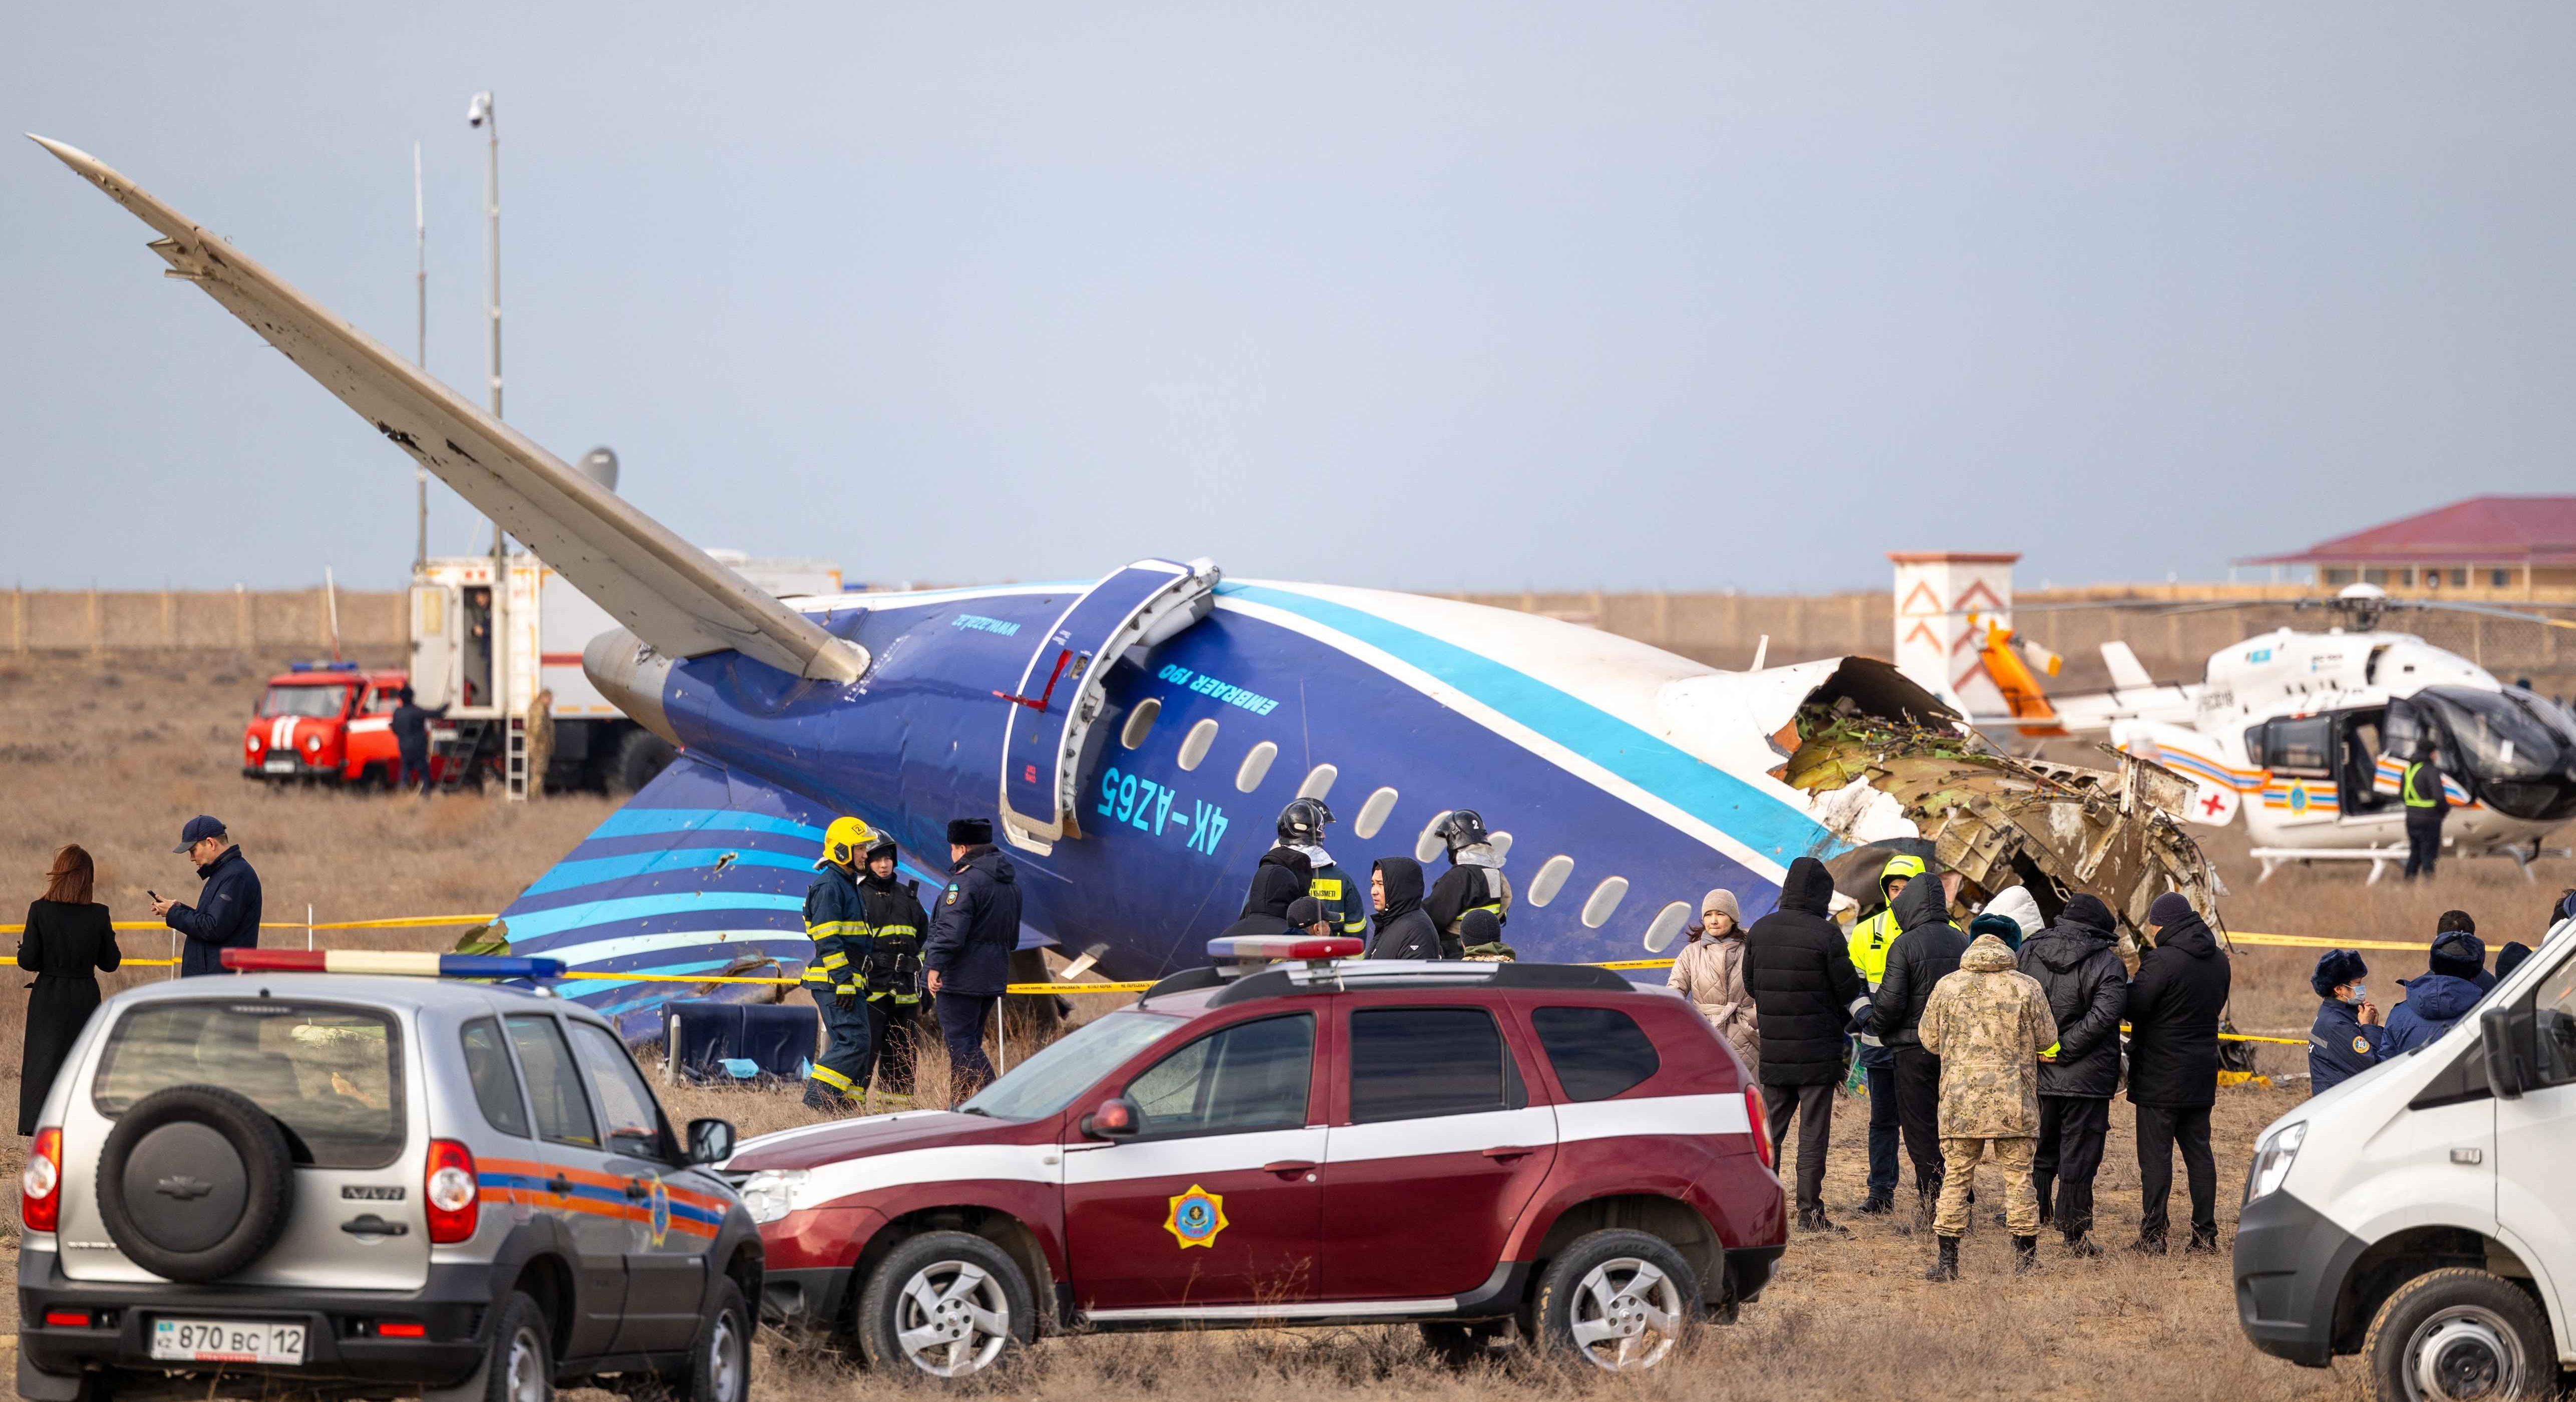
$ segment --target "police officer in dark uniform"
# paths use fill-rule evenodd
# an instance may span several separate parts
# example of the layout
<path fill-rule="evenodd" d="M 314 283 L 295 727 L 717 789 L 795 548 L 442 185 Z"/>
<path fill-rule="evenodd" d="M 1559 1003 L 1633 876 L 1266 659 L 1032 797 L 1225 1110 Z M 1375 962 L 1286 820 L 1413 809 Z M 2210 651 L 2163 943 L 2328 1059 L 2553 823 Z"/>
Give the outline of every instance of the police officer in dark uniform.
<path fill-rule="evenodd" d="M 2440 751 L 2437 743 L 2427 738 L 2418 748 L 2413 761 L 2405 768 L 2401 788 L 2409 850 L 2403 878 L 2410 881 L 2420 875 L 2432 876 L 2441 843 L 2441 833 L 2448 805 L 2444 776 L 2438 765 Z"/>
<path fill-rule="evenodd" d="M 892 1095 L 912 1094 L 914 1060 L 921 1032 L 922 940 L 929 921 L 919 898 L 917 883 L 897 879 L 899 848 L 891 834 L 877 832 L 866 847 L 866 870 L 858 881 L 869 938 L 869 948 L 860 963 L 860 979 L 871 1018 L 871 1036 L 864 1065 L 854 1079 L 864 1088 L 872 1083 Z"/>
<path fill-rule="evenodd" d="M 928 988 L 949 1056 L 952 1104 L 961 1103 L 995 1077 L 994 1070 L 982 1047 L 983 1031 L 1008 984 L 1008 965 L 1019 940 L 1022 897 L 1012 864 L 993 846 L 991 822 L 982 818 L 951 821 L 948 832 L 952 856 L 952 879 L 933 910 L 924 952 Z"/>
<path fill-rule="evenodd" d="M 859 818 L 843 815 L 827 826 L 822 855 L 804 901 L 805 928 L 813 947 L 801 982 L 818 1009 L 827 1039 L 823 1054 L 810 1065 L 803 1103 L 818 1110 L 847 1110 L 854 1091 L 863 1092 L 873 1033 L 869 1011 L 861 1000 L 858 965 L 866 958 L 869 938 L 863 899 L 857 883 L 857 867 L 872 833 Z"/>
<path fill-rule="evenodd" d="M 2376 1064 L 2376 1053 L 2386 1029 L 2380 1009 L 2366 1000 L 2366 963 L 2356 950 L 2334 949 L 2320 956 L 2312 975 L 2312 986 L 2322 1001 L 2308 1040 L 2312 1094 L 2323 1092 Z"/>

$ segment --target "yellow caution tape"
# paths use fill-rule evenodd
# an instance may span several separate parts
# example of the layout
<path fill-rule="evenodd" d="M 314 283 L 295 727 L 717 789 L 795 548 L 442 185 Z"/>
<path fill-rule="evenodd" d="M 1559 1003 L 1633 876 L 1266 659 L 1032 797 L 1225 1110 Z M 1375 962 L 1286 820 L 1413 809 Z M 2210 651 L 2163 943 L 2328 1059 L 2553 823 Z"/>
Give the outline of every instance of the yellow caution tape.
<path fill-rule="evenodd" d="M 309 926 L 299 922 L 262 922 L 261 929 L 290 930 L 338 930 L 384 928 L 414 928 L 470 925 L 488 923 L 499 917 L 493 914 L 465 914 L 461 915 L 404 917 L 334 922 L 317 922 Z M 170 928 L 163 920 L 112 922 L 113 928 L 122 931 L 157 930 Z M 0 924 L 0 933 L 15 934 L 23 932 L 23 924 Z"/>

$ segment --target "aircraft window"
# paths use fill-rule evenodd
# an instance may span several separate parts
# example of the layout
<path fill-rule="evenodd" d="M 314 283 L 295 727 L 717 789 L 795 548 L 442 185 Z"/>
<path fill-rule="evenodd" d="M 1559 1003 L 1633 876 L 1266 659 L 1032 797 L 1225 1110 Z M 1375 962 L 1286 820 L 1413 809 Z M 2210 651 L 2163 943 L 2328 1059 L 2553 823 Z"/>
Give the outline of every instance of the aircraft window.
<path fill-rule="evenodd" d="M 1573 870 L 1574 862 L 1569 855 L 1560 854 L 1552 857 L 1541 866 L 1533 878 L 1526 894 L 1530 904 L 1535 907 L 1545 907 L 1556 897 Z"/>
<path fill-rule="evenodd" d="M 1204 760 L 1219 733 L 1219 723 L 1213 719 L 1202 719 L 1194 724 L 1185 737 L 1177 756 L 1179 767 L 1184 771 L 1194 771 Z"/>
<path fill-rule="evenodd" d="M 1419 862 L 1428 864 L 1438 858 L 1446 849 L 1445 840 L 1435 831 L 1455 810 L 1442 810 L 1432 816 L 1418 836 L 1414 853 L 1415 859 Z"/>
<path fill-rule="evenodd" d="M 1493 849 L 1498 861 L 1506 857 L 1514 841 L 1513 836 L 1509 831 L 1490 833 L 1489 844 Z"/>
<path fill-rule="evenodd" d="M 1643 947 L 1648 953 L 1660 955 L 1668 949 L 1687 923 L 1692 913 L 1688 902 L 1675 901 L 1670 903 L 1659 912 L 1644 934 Z"/>
<path fill-rule="evenodd" d="M 1278 752 L 1278 746 L 1273 742 L 1265 740 L 1257 744 L 1249 751 L 1239 767 L 1235 782 L 1238 791 L 1248 793 L 1258 788 L 1265 778 Z"/>
<path fill-rule="evenodd" d="M 1301 784 L 1297 796 L 1321 800 L 1326 797 L 1338 774 L 1337 766 L 1327 763 L 1315 766 Z"/>
<path fill-rule="evenodd" d="M 1352 832 L 1361 839 L 1373 839 L 1383 826 L 1398 797 L 1398 791 L 1391 787 L 1380 787 L 1370 794 L 1354 819 Z"/>
<path fill-rule="evenodd" d="M 1595 889 L 1585 904 L 1581 914 L 1582 921 L 1587 927 L 1598 928 L 1609 919 L 1623 900 L 1629 885 L 1625 877 L 1613 876 L 1604 879 Z"/>
<path fill-rule="evenodd" d="M 1149 697 L 1139 702 L 1130 713 L 1121 732 L 1121 744 L 1130 751 L 1140 748 L 1148 737 L 1158 717 L 1161 704 L 1159 699 Z"/>

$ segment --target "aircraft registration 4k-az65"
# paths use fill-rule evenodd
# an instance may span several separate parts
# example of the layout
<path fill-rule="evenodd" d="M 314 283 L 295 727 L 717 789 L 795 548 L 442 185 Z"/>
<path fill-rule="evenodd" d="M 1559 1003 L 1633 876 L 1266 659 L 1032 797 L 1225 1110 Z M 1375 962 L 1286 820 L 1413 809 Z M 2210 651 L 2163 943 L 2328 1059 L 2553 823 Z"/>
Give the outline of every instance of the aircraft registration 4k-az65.
<path fill-rule="evenodd" d="M 936 895 L 949 818 L 992 817 L 1025 891 L 1024 968 L 1038 946 L 1101 951 L 1096 967 L 1113 977 L 1146 978 L 1202 961 L 1206 940 L 1234 920 L 1277 813 L 1293 795 L 1324 796 L 1345 818 L 1327 840 L 1353 873 L 1381 854 L 1434 856 L 1433 824 L 1454 808 L 1484 814 L 1516 872 L 1507 938 L 1525 960 L 1628 960 L 1667 949 L 1713 887 L 1733 889 L 1748 919 L 1772 908 L 1787 863 L 1820 854 L 1855 897 L 1871 892 L 1886 849 L 1905 844 L 1963 874 L 1970 901 L 2022 882 L 2049 912 L 2079 888 L 2137 920 L 2163 890 L 2211 896 L 2208 865 L 2175 816 L 2190 786 L 2170 770 L 2124 757 L 2109 771 L 2038 764 L 1998 753 L 1888 663 L 1859 656 L 1730 673 L 1575 624 L 1461 603 L 1351 587 L 1227 579 L 1212 562 L 1142 559 L 1092 581 L 776 600 L 83 152 L 46 140 L 47 149 L 156 231 L 152 249 L 623 624 L 588 644 L 583 664 L 602 692 L 683 754 L 503 912 L 510 948 L 592 972 L 705 976 L 803 960 L 801 903 L 826 822 L 846 811 L 894 834 Z M 744 987 L 606 979 L 567 986 L 641 1039 L 669 996 L 751 996 Z"/>
<path fill-rule="evenodd" d="M 2527 870 L 2549 832 L 2576 817 L 2576 718 L 2547 697 L 2501 681 L 2476 661 L 2380 625 L 2389 613 L 2466 613 L 2543 628 L 2576 629 L 2570 621 L 2484 603 L 2391 599 L 2376 585 L 2354 584 L 2331 598 L 2298 602 L 2334 613 L 2338 625 L 2319 632 L 2279 628 L 2213 652 L 2199 683 L 2158 684 L 2123 642 L 2101 646 L 2114 683 L 2110 691 L 2051 697 L 2013 654 L 2008 630 L 1989 627 L 1986 652 L 2014 714 L 1990 722 L 2031 736 L 2106 734 L 2114 745 L 2188 776 L 2196 789 L 2183 811 L 2192 822 L 2223 827 L 2242 815 L 2266 876 L 2280 863 L 2336 856 L 2371 860 L 2373 880 L 2405 853 L 2402 777 L 2419 744 L 2437 743 L 2449 804 L 2445 842 L 2459 852 L 2511 857 Z M 2245 607 L 2234 603 L 2141 603 L 2144 612 Z"/>

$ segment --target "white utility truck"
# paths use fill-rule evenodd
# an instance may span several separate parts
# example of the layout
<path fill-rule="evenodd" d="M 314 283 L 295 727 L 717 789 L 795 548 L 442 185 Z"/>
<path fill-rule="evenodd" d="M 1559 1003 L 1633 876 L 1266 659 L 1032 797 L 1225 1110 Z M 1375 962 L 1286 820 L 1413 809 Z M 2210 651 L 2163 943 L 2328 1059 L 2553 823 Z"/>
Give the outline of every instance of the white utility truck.
<path fill-rule="evenodd" d="M 530 776 L 552 789 L 590 788 L 619 793 L 638 789 L 671 760 L 671 746 L 627 717 L 597 691 L 582 669 L 582 649 L 590 639 L 619 626 L 606 612 L 527 551 L 508 555 L 506 590 L 498 601 L 500 652 L 495 655 L 494 558 L 483 555 L 426 560 L 415 572 L 409 595 L 410 680 L 418 705 L 447 710 L 431 730 L 442 783 L 480 783 L 487 776 L 504 779 L 514 796 L 524 794 Z M 732 550 L 708 552 L 759 588 L 781 597 L 842 593 L 840 567 L 819 559 L 754 559 Z M 553 742 L 541 775 L 529 776 L 532 736 L 550 716 Z"/>

